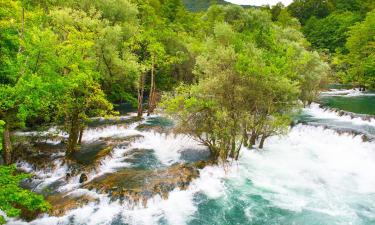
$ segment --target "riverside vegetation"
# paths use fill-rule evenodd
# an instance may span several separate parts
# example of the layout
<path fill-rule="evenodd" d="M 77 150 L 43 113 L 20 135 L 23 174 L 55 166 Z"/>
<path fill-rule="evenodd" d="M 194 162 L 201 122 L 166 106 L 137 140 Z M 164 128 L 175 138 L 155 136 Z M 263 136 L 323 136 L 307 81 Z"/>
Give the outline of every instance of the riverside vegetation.
<path fill-rule="evenodd" d="M 256 8 L 227 4 L 221 5 L 212 0 L 208 9 L 188 11 L 181 0 L 1 0 L 0 5 L 0 111 L 1 152 L 4 165 L 0 166 L 0 210 L 10 217 L 50 211 L 51 207 L 41 196 L 19 186 L 20 181 L 30 176 L 18 171 L 13 164 L 16 160 L 15 144 L 19 139 L 14 135 L 17 130 L 41 130 L 54 126 L 68 135 L 64 141 L 65 159 L 74 161 L 74 157 L 80 150 L 85 129 L 96 117 L 115 117 L 119 115 L 113 107 L 121 103 L 130 103 L 137 108 L 137 116 L 140 120 L 145 112 L 150 116 L 156 110 L 170 116 L 176 124 L 175 131 L 189 136 L 209 149 L 211 163 L 224 164 L 238 159 L 243 146 L 262 149 L 267 138 L 287 132 L 293 117 L 301 108 L 313 102 L 318 95 L 321 88 L 330 81 L 337 81 L 368 89 L 375 88 L 375 14 L 373 1 L 313 0 L 296 0 L 286 8 L 281 4 Z M 0 224 L 5 223 L 4 217 L 0 215 Z"/>

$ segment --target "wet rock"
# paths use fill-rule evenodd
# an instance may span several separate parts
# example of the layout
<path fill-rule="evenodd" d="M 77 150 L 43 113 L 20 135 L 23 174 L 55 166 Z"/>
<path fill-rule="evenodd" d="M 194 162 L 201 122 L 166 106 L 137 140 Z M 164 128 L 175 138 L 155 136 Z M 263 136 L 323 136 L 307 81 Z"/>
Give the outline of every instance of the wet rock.
<path fill-rule="evenodd" d="M 125 117 L 121 116 L 120 117 L 102 118 L 93 118 L 87 125 L 91 128 L 95 127 L 99 127 L 111 125 L 125 125 L 140 121 L 140 118 L 139 118 L 135 116 L 130 117 L 126 116 Z"/>
<path fill-rule="evenodd" d="M 136 127 L 136 130 L 143 131 L 152 131 L 150 130 L 160 133 L 164 133 L 168 131 L 167 129 L 161 126 L 159 126 L 148 124 L 141 124 Z"/>
<path fill-rule="evenodd" d="M 109 194 L 114 199 L 118 199 L 125 200 L 132 204 L 143 203 L 141 204 L 146 204 L 147 200 L 155 195 L 159 195 L 166 199 L 170 191 L 174 190 L 175 188 L 186 189 L 192 180 L 198 177 L 199 173 L 198 169 L 192 165 L 182 164 L 177 164 L 168 168 L 164 168 L 156 170 L 125 169 L 113 174 L 107 174 L 97 178 L 84 185 L 84 188 L 90 189 L 95 189 L 100 192 Z"/>
<path fill-rule="evenodd" d="M 95 162 L 108 155 L 112 149 L 112 146 L 107 146 L 107 143 L 103 141 L 98 141 L 90 143 L 87 144 L 83 144 L 79 150 L 72 154 L 71 159 L 81 164 L 86 165 L 90 165 L 95 163 Z"/>
<path fill-rule="evenodd" d="M 88 176 L 87 175 L 83 173 L 83 175 L 82 173 L 79 179 L 79 183 L 83 183 L 87 181 L 88 180 Z"/>
<path fill-rule="evenodd" d="M 92 197 L 93 196 L 85 195 L 74 195 L 63 193 L 62 193 L 50 196 L 45 199 L 52 205 L 51 209 L 49 213 L 52 216 L 63 216 L 67 211 L 75 209 L 83 206 L 88 204 L 88 203 L 97 201 L 98 200 Z"/>
<path fill-rule="evenodd" d="M 218 164 L 216 163 L 212 160 L 200 160 L 202 161 L 198 161 L 194 163 L 194 167 L 199 168 L 197 169 L 202 169 L 206 167 L 207 166 L 214 165 Z"/>
<path fill-rule="evenodd" d="M 21 142 L 19 142 L 15 145 L 14 156 L 15 161 L 21 161 L 26 162 L 31 165 L 32 165 L 34 170 L 46 169 L 54 168 L 53 160 L 64 157 L 64 144 L 54 144 L 42 142 L 40 143 L 35 143 L 24 141 Z"/>
<path fill-rule="evenodd" d="M 366 135 L 362 135 L 362 141 L 364 142 L 368 142 L 372 140 Z"/>
<path fill-rule="evenodd" d="M 40 215 L 43 213 L 39 210 L 36 210 L 32 211 L 21 205 L 17 205 L 15 206 L 16 208 L 21 210 L 20 217 L 22 219 L 28 222 L 29 222 L 35 219 Z"/>

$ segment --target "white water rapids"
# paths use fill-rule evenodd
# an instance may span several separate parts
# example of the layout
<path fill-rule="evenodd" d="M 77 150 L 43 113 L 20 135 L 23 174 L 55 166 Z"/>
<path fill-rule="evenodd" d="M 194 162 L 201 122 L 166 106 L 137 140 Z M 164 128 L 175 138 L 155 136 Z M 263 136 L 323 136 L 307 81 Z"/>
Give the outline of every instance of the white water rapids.
<path fill-rule="evenodd" d="M 101 200 L 68 212 L 65 216 L 59 217 L 44 216 L 28 223 L 17 220 L 10 220 L 9 225 L 57 225 L 78 224 L 82 225 L 157 224 L 181 225 L 186 224 L 285 224 L 327 225 L 341 224 L 366 225 L 375 224 L 375 145 L 374 141 L 364 142 L 361 136 L 347 133 L 338 134 L 335 130 L 316 126 L 298 124 L 287 135 L 274 137 L 266 141 L 265 147 L 263 151 L 243 149 L 239 161 L 226 168 L 209 166 L 200 171 L 200 177 L 192 182 L 187 190 L 173 190 L 167 200 L 156 196 L 149 201 L 147 207 L 140 206 L 133 208 L 117 201 L 111 202 L 108 197 L 83 189 L 74 190 L 73 194 L 87 194 L 95 196 Z M 181 151 L 185 149 L 202 149 L 202 146 L 185 136 L 164 135 L 149 131 L 136 131 L 134 126 L 125 127 L 109 126 L 104 129 L 90 130 L 84 135 L 85 140 L 94 140 L 100 137 L 141 134 L 144 138 L 133 142 L 130 147 L 114 148 L 112 156 L 104 159 L 98 173 L 91 174 L 89 179 L 104 173 L 115 172 L 116 168 L 129 166 L 123 163 L 123 153 L 132 148 L 153 149 L 158 160 L 165 166 L 181 161 Z M 305 114 L 326 124 L 337 123 L 355 129 L 365 126 L 375 130 L 375 122 L 339 115 L 332 111 L 320 109 L 317 104 L 303 110 Z M 64 168 L 58 168 L 40 175 L 45 177 L 45 182 L 59 178 L 65 174 Z M 78 186 L 77 181 L 73 181 L 64 188 L 72 190 Z"/>

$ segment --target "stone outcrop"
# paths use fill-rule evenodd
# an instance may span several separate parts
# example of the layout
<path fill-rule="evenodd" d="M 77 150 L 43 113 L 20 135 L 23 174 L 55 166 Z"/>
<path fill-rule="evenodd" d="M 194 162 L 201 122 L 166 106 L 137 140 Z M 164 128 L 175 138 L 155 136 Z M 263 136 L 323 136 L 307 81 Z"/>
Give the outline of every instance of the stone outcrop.
<path fill-rule="evenodd" d="M 51 208 L 49 212 L 50 216 L 62 216 L 67 213 L 66 212 L 83 206 L 91 202 L 94 202 L 98 200 L 88 195 L 72 195 L 64 193 L 59 193 L 61 194 L 51 195 L 53 196 L 48 196 L 46 200 L 51 204 Z"/>
<path fill-rule="evenodd" d="M 177 164 L 170 167 L 156 170 L 125 169 L 113 174 L 107 174 L 97 178 L 84 185 L 84 188 L 97 190 L 101 193 L 109 194 L 114 199 L 118 199 L 129 202 L 131 204 L 136 204 L 141 203 L 146 206 L 147 200 L 158 194 L 164 198 L 168 197 L 169 192 L 176 188 L 182 189 L 186 189 L 192 180 L 198 177 L 199 173 L 198 169 L 195 166 L 183 164 Z"/>

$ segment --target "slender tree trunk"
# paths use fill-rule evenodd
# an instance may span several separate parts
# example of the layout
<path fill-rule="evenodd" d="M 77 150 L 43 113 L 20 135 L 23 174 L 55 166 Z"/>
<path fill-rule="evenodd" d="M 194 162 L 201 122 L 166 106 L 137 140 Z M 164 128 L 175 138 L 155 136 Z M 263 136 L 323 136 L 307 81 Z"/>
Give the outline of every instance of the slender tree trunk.
<path fill-rule="evenodd" d="M 155 86 L 155 82 L 154 59 L 153 59 L 151 71 L 151 85 L 150 90 L 149 99 L 148 114 L 146 115 L 151 115 L 149 114 L 153 113 L 155 105 L 155 90 L 156 90 Z"/>
<path fill-rule="evenodd" d="M 236 144 L 235 137 L 232 137 L 231 140 L 231 150 L 229 156 L 231 158 L 235 158 L 236 152 Z"/>
<path fill-rule="evenodd" d="M 67 155 L 69 155 L 73 154 L 76 150 L 77 145 L 79 137 L 80 126 L 78 118 L 78 113 L 77 113 L 72 117 L 71 121 L 69 134 L 67 150 Z"/>
<path fill-rule="evenodd" d="M 84 130 L 84 126 L 81 126 L 79 133 L 79 135 L 78 144 L 81 145 L 82 141 L 83 134 Z"/>
<path fill-rule="evenodd" d="M 250 145 L 251 147 L 255 145 L 256 144 L 257 134 L 255 130 L 256 129 L 253 129 L 250 140 Z"/>
<path fill-rule="evenodd" d="M 6 120 L 6 123 L 4 127 L 3 136 L 3 154 L 4 162 L 6 165 L 10 165 L 12 162 L 12 145 L 10 136 L 10 129 L 9 124 Z"/>
<path fill-rule="evenodd" d="M 249 141 L 248 138 L 249 140 L 248 136 L 247 131 L 248 130 L 244 129 L 243 134 L 243 145 L 246 147 L 250 146 L 247 144 L 249 144 L 248 141 Z"/>
<path fill-rule="evenodd" d="M 141 73 L 143 74 L 141 75 L 139 80 L 138 95 L 138 112 L 137 114 L 138 118 L 142 118 L 143 114 L 143 102 L 144 90 L 145 74 Z"/>
<path fill-rule="evenodd" d="M 259 146 L 260 149 L 263 149 L 265 140 L 266 140 L 267 136 L 266 135 L 262 135 L 262 136 Z"/>

